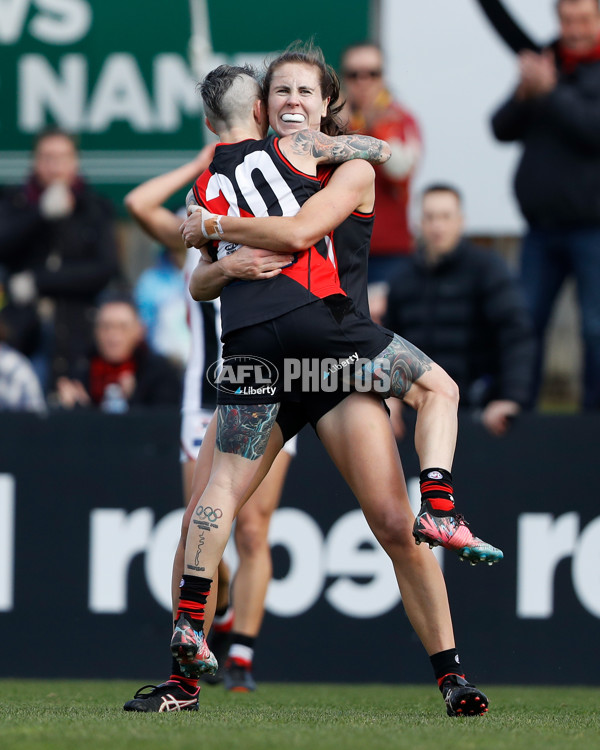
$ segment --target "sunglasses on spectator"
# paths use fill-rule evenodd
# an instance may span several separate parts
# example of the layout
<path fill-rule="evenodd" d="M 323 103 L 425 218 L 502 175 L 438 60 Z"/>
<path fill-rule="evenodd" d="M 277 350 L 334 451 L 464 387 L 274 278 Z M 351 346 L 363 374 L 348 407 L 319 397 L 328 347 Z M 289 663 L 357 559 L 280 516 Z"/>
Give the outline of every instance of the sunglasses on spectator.
<path fill-rule="evenodd" d="M 372 69 L 370 70 L 350 70 L 344 71 L 344 77 L 349 80 L 368 79 L 379 79 L 382 75 L 382 69 Z"/>

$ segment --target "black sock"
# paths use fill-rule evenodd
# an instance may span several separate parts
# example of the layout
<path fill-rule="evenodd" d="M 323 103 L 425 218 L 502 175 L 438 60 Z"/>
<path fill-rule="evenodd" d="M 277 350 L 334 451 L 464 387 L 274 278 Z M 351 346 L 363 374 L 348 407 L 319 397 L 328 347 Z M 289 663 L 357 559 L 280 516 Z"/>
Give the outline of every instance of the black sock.
<path fill-rule="evenodd" d="M 229 603 L 228 603 L 222 607 L 216 609 L 215 613 L 215 617 L 222 617 L 225 615 L 229 608 Z"/>
<path fill-rule="evenodd" d="M 253 649 L 256 639 L 256 637 L 247 636 L 243 634 L 233 631 L 231 634 L 231 638 L 230 645 L 237 644 L 242 645 Z"/>
<path fill-rule="evenodd" d="M 435 677 L 441 688 L 441 683 L 444 677 L 449 674 L 456 674 L 464 678 L 464 673 L 459 658 L 458 653 L 456 648 L 452 648 L 434 654 L 429 657 L 433 668 Z"/>
<path fill-rule="evenodd" d="M 177 621 L 181 614 L 185 614 L 190 623 L 195 630 L 199 631 L 203 630 L 205 606 L 212 582 L 212 579 L 208 579 L 194 576 L 184 575 L 182 581 L 182 585 L 180 591 L 180 599 L 176 616 Z"/>
<path fill-rule="evenodd" d="M 198 679 L 186 677 L 181 670 L 179 662 L 173 657 L 172 660 L 171 674 L 168 681 L 178 682 L 182 688 L 192 693 L 197 689 Z"/>

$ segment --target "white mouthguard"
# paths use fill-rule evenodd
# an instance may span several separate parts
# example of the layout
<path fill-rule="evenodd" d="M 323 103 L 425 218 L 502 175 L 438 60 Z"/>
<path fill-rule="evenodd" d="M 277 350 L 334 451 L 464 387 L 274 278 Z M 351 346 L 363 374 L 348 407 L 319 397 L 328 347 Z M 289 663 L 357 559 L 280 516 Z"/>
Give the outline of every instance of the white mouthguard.
<path fill-rule="evenodd" d="M 300 123 L 304 122 L 305 117 L 301 114 L 294 114 L 288 113 L 282 115 L 281 119 L 285 122 L 289 122 Z"/>

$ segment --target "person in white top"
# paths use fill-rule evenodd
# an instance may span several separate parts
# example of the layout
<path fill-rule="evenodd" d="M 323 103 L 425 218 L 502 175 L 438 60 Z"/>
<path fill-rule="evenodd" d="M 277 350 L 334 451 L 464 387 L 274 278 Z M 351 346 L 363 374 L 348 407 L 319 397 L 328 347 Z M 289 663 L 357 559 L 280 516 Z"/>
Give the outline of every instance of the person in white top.
<path fill-rule="evenodd" d="M 6 343 L 8 334 L 7 327 L 0 315 L 0 411 L 18 411 L 41 412 L 46 411 L 46 405 L 41 386 L 37 376 L 29 360 Z"/>

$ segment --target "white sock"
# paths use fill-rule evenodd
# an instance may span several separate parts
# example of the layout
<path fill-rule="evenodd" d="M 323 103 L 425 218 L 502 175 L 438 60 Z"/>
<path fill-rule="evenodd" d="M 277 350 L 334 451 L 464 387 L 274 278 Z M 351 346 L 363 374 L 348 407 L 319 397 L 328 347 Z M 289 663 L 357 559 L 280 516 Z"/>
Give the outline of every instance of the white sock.
<path fill-rule="evenodd" d="M 254 649 L 250 647 L 237 643 L 233 643 L 230 648 L 228 656 L 232 658 L 235 658 L 248 664 L 252 664 L 253 659 Z"/>

